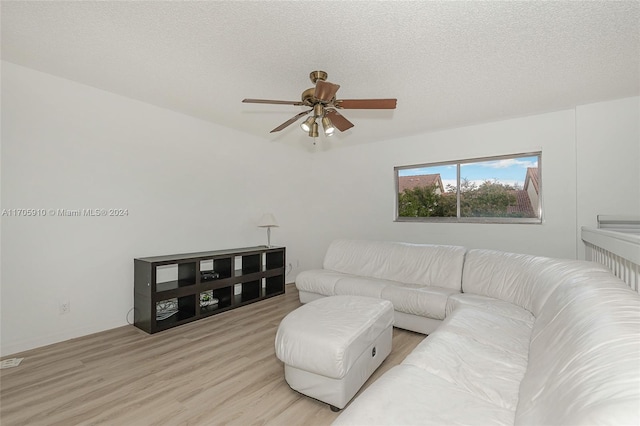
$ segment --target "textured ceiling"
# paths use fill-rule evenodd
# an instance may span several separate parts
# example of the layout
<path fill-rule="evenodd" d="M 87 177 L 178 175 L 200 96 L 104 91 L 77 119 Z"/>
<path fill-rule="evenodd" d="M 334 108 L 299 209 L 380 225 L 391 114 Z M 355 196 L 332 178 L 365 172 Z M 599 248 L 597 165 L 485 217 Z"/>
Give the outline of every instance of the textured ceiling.
<path fill-rule="evenodd" d="M 326 1 L 92 2 L 1 2 L 2 59 L 203 119 L 275 141 L 295 143 L 312 141 L 295 124 L 279 133 L 269 134 L 270 130 L 304 109 L 296 106 L 242 104 L 243 97 L 298 100 L 302 91 L 312 85 L 307 75 L 314 70 L 328 71 L 328 80 L 341 85 L 337 98 L 398 98 L 398 108 L 392 111 L 343 110 L 355 127 L 333 138 L 351 144 L 382 140 L 440 129 L 573 107 L 580 104 L 639 94 L 640 77 L 640 5 L 639 1 L 551 2 L 384 2 Z"/>

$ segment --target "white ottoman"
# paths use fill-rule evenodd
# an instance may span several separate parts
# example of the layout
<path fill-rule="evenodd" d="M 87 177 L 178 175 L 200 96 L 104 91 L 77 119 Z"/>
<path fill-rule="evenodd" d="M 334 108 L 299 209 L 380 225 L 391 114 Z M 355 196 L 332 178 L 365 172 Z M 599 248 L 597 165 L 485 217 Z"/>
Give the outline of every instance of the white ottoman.
<path fill-rule="evenodd" d="M 359 296 L 331 296 L 310 302 L 291 312 L 280 322 L 275 341 L 276 356 L 284 363 L 285 379 L 291 388 L 301 393 L 329 404 L 334 411 L 344 408 L 364 383 L 390 353 L 392 345 L 393 306 L 389 301 Z"/>

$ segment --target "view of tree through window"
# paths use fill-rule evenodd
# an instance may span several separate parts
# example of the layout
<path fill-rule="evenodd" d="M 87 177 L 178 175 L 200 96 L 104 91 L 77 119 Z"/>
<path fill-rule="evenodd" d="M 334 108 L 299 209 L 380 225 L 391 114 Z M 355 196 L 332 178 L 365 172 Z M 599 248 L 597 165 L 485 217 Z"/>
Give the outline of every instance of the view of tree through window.
<path fill-rule="evenodd" d="M 451 218 L 462 221 L 475 221 L 485 219 L 498 219 L 505 222 L 540 222 L 541 214 L 540 202 L 541 186 L 539 169 L 541 153 L 524 154 L 442 163 L 395 167 L 397 186 L 397 220 L 436 220 L 440 218 Z"/>

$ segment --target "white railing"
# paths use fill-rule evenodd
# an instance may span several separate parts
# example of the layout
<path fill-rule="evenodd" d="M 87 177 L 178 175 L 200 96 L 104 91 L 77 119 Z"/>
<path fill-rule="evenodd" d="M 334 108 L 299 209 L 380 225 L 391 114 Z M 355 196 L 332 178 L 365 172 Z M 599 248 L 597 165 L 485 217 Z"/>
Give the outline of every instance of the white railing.
<path fill-rule="evenodd" d="M 586 247 L 586 259 L 604 264 L 619 278 L 624 281 L 635 291 L 640 291 L 640 218 L 628 217 L 598 216 L 598 228 L 582 227 L 581 237 Z"/>

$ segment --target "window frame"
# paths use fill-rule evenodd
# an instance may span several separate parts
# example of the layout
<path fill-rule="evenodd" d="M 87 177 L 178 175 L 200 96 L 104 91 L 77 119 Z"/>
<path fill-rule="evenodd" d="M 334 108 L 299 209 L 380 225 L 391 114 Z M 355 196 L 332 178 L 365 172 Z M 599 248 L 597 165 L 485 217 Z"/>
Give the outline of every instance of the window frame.
<path fill-rule="evenodd" d="M 394 166 L 395 217 L 394 222 L 423 223 L 478 223 L 501 224 L 543 224 L 543 202 L 542 167 L 542 151 L 533 151 L 529 152 L 503 155 L 472 158 L 460 160 L 446 161 L 400 166 Z M 461 175 L 461 165 L 463 164 L 510 159 L 516 159 L 524 157 L 532 157 L 535 156 L 538 158 L 538 185 L 539 183 L 537 218 L 501 217 L 461 217 L 461 193 L 460 189 Z M 452 166 L 456 166 L 456 180 L 457 184 L 456 205 L 456 217 L 399 217 L 399 171 L 409 169 L 442 166 Z"/>

